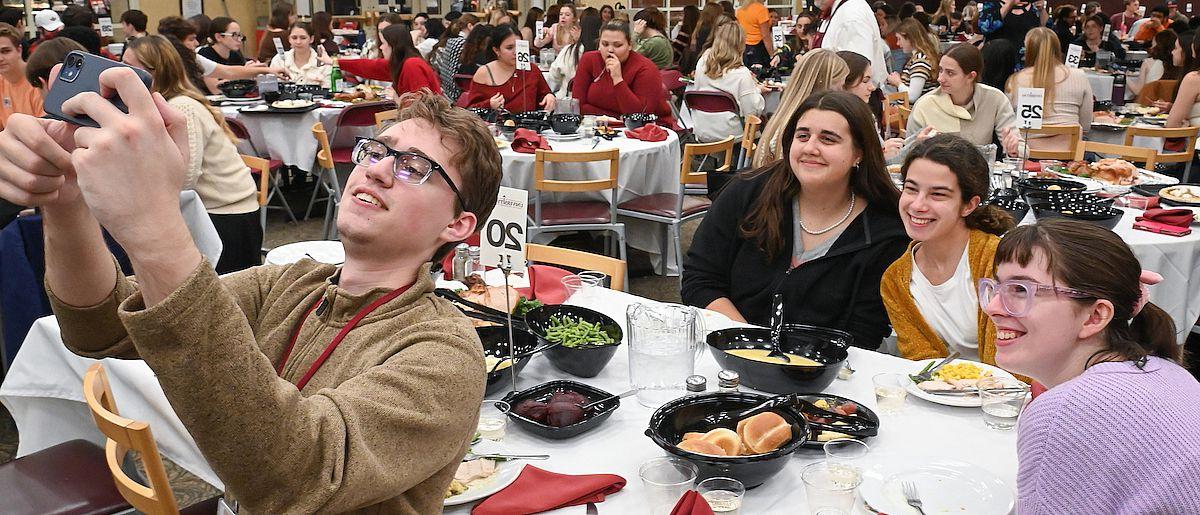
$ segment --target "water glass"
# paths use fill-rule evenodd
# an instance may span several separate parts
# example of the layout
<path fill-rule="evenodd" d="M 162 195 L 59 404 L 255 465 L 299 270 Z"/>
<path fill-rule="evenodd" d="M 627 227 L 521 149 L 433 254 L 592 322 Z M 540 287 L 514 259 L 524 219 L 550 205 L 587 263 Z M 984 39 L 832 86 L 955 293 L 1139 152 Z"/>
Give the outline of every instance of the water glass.
<path fill-rule="evenodd" d="M 507 413 L 510 409 L 510 405 L 507 402 L 499 400 L 484 400 L 481 405 L 480 415 L 478 421 L 477 430 L 481 438 L 485 438 L 493 441 L 500 441 L 505 436 Z"/>
<path fill-rule="evenodd" d="M 907 395 L 907 388 L 911 381 L 906 374 L 887 373 L 873 376 L 874 391 L 876 396 L 877 407 L 883 412 L 889 414 L 897 414 L 903 411 Z"/>
<path fill-rule="evenodd" d="M 824 442 L 823 449 L 826 457 L 826 461 L 830 463 L 838 463 L 856 466 L 866 456 L 870 449 L 868 445 L 863 441 L 851 438 L 841 438 Z"/>
<path fill-rule="evenodd" d="M 745 487 L 739 480 L 725 477 L 713 477 L 704 480 L 697 484 L 696 489 L 705 499 L 714 513 L 721 514 L 738 515 L 745 491 Z"/>
<path fill-rule="evenodd" d="M 999 430 L 1010 430 L 1016 427 L 1019 416 L 1026 403 L 1030 392 L 1027 385 L 1014 379 L 990 377 L 981 379 L 977 384 L 979 391 L 984 422 L 988 427 Z M 1005 390 L 995 390 L 1001 388 Z"/>
<path fill-rule="evenodd" d="M 1024 178 L 1026 174 L 1024 168 L 1024 160 L 1019 157 L 1006 157 L 1002 160 L 1004 164 L 1013 171 L 1013 177 L 1018 178 Z"/>
<path fill-rule="evenodd" d="M 579 104 L 578 100 L 571 98 L 561 98 L 556 100 L 555 113 L 574 114 L 579 114 Z"/>
<path fill-rule="evenodd" d="M 639 475 L 646 491 L 651 513 L 655 515 L 662 515 L 669 514 L 681 496 L 689 490 L 697 478 L 698 472 L 697 466 L 683 459 L 669 457 L 662 457 L 652 459 L 642 463 L 639 469 Z"/>
<path fill-rule="evenodd" d="M 593 136 L 597 118 L 596 115 L 586 115 L 582 116 L 581 129 L 584 136 L 589 137 Z"/>
<path fill-rule="evenodd" d="M 582 271 L 576 274 L 583 278 L 594 280 L 596 285 L 602 287 L 608 287 L 608 282 L 609 276 L 603 272 L 588 270 Z"/>
<path fill-rule="evenodd" d="M 853 508 L 856 498 L 856 491 L 862 480 L 862 474 L 856 471 L 852 474 L 847 474 L 845 469 L 831 467 L 829 463 L 823 461 L 810 464 L 803 469 L 801 473 L 808 501 L 810 515 L 820 515 L 849 514 Z"/>
<path fill-rule="evenodd" d="M 600 285 L 600 280 L 593 276 L 588 276 L 573 274 L 561 277 L 560 281 L 564 286 L 568 293 L 568 299 L 573 299 L 577 301 L 585 298 L 591 293 L 591 289 Z"/>

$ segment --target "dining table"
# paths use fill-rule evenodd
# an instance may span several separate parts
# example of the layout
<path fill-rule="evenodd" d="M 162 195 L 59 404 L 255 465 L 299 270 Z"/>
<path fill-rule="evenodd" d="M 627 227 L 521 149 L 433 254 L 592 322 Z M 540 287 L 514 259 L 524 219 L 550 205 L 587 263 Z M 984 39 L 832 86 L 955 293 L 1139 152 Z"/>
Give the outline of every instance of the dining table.
<path fill-rule="evenodd" d="M 869 350 L 850 347 L 847 363 L 855 370 L 846 380 L 837 379 L 821 392 L 847 397 L 876 412 L 881 419 L 878 435 L 866 440 L 870 450 L 861 463 L 866 472 L 884 476 L 903 472 L 934 460 L 949 461 L 978 469 L 997 479 L 1001 496 L 1015 496 L 1017 465 L 1015 432 L 987 428 L 980 409 L 935 404 L 909 395 L 901 412 L 892 414 L 878 410 L 871 378 L 880 373 L 917 373 L 920 363 Z M 21 435 L 18 457 L 76 438 L 102 442 L 83 400 L 81 384 L 84 372 L 95 360 L 74 355 L 63 346 L 56 320 L 52 316 L 38 319 L 0 390 L 0 399 L 11 412 Z M 639 476 L 639 466 L 648 460 L 669 455 L 644 434 L 655 408 L 644 406 L 632 397 L 621 400 L 615 412 L 595 429 L 567 440 L 544 439 L 510 423 L 498 444 L 506 452 L 548 454 L 550 459 L 530 463 L 544 469 L 563 474 L 616 474 L 627 480 L 624 488 L 596 505 L 598 514 L 664 514 L 649 511 L 646 504 L 648 493 Z M 221 489 L 221 483 L 168 403 L 151 370 L 143 361 L 104 359 L 117 407 L 124 416 L 150 423 L 162 455 L 213 486 Z M 780 473 L 745 494 L 741 514 L 805 513 L 807 502 L 801 471 L 808 464 L 824 459 L 823 451 L 801 448 L 790 457 Z M 630 389 L 629 341 L 624 341 L 598 376 L 586 379 L 574 377 L 555 368 L 544 355 L 535 355 L 516 378 L 516 389 L 525 389 L 551 380 L 572 379 L 614 394 Z M 584 289 L 566 301 L 607 314 L 626 329 L 626 309 L 633 304 L 658 302 L 627 293 L 597 287 Z M 720 368 L 708 347 L 697 357 L 694 373 L 705 376 L 714 390 Z M 704 329 L 711 331 L 740 325 L 715 312 L 701 310 Z M 446 507 L 446 514 L 467 515 L 472 503 Z M 853 514 L 875 513 L 857 501 Z M 585 513 L 582 505 L 554 513 Z M 500 399 L 505 391 L 490 397 Z M 938 496 L 932 490 L 924 496 Z"/>
<path fill-rule="evenodd" d="M 292 166 L 307 172 L 313 172 L 319 145 L 311 130 L 315 123 L 321 122 L 331 139 L 330 143 L 333 148 L 351 146 L 357 136 L 373 136 L 375 127 L 353 127 L 337 128 L 337 121 L 346 106 L 328 107 L 320 106 L 312 110 L 300 112 L 256 112 L 243 110 L 248 105 L 235 105 L 226 103 L 219 107 L 224 117 L 238 120 L 245 126 L 250 135 L 249 148 L 239 148 L 240 152 L 281 160 L 285 166 Z"/>

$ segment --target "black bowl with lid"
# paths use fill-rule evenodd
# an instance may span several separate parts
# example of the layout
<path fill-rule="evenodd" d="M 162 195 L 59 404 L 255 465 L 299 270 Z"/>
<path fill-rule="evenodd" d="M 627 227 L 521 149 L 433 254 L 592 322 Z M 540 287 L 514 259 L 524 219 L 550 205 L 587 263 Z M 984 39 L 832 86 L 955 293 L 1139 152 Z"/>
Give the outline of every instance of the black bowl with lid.
<path fill-rule="evenodd" d="M 740 375 L 740 383 L 754 389 L 778 394 L 821 391 L 834 381 L 848 356 L 848 348 L 853 344 L 853 336 L 841 330 L 798 324 L 783 324 L 780 347 L 783 352 L 817 361 L 817 366 L 807 366 L 759 361 L 729 354 L 728 351 L 743 349 L 772 349 L 771 330 L 764 328 L 731 328 L 710 332 L 706 339 L 711 352 L 722 369 L 733 370 Z"/>
<path fill-rule="evenodd" d="M 559 113 L 552 115 L 550 121 L 551 127 L 556 133 L 565 135 L 568 134 L 573 134 L 577 132 L 582 120 L 582 116 L 577 114 L 567 113 Z"/>
<path fill-rule="evenodd" d="M 656 115 L 648 113 L 634 113 L 624 115 L 622 118 L 624 124 L 627 129 L 636 129 L 651 123 L 655 123 L 658 119 Z"/>
<path fill-rule="evenodd" d="M 786 406 L 774 409 L 792 428 L 792 439 L 771 452 L 744 456 L 716 456 L 696 453 L 678 448 L 685 434 L 691 432 L 703 433 L 716 428 L 707 424 L 703 419 L 714 413 L 744 410 L 765 402 L 769 397 L 757 394 L 740 393 L 709 393 L 682 397 L 668 402 L 657 409 L 652 415 L 645 434 L 657 445 L 666 452 L 695 464 L 699 470 L 697 481 L 712 477 L 729 477 L 739 480 L 748 488 L 759 486 L 780 472 L 790 461 L 790 456 L 807 441 L 810 430 L 807 422 L 801 414 L 791 407 Z M 726 429 L 736 430 L 735 425 Z"/>
<path fill-rule="evenodd" d="M 1108 229 L 1112 231 L 1124 215 L 1122 210 L 1107 206 L 1083 203 L 1065 204 L 1043 203 L 1031 203 L 1031 207 L 1037 219 L 1061 218 L 1086 222 Z"/>

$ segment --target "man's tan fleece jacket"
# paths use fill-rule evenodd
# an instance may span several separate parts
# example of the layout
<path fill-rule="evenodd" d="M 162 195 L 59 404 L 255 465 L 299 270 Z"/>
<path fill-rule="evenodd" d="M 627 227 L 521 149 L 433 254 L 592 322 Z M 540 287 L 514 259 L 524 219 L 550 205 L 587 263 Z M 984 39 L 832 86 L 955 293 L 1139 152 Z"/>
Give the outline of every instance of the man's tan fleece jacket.
<path fill-rule="evenodd" d="M 453 305 L 434 296 L 428 265 L 422 268 L 413 287 L 368 315 L 348 335 L 301 392 L 294 385 L 358 310 L 387 293 L 383 288 L 353 296 L 336 286 L 336 267 L 305 260 L 290 266 L 261 266 L 221 278 L 203 261 L 182 285 L 158 305 L 146 309 L 136 282 L 120 275 L 111 297 L 93 307 L 71 308 L 50 294 L 66 345 L 81 356 L 141 358 L 153 369 L 170 403 L 231 496 L 241 503 L 242 512 L 256 514 L 345 512 L 415 514 L 440 513 L 443 496 L 475 430 L 485 384 L 482 349 L 472 325 Z M 323 296 L 329 304 L 307 318 L 281 377 L 274 371 L 299 320 Z"/>

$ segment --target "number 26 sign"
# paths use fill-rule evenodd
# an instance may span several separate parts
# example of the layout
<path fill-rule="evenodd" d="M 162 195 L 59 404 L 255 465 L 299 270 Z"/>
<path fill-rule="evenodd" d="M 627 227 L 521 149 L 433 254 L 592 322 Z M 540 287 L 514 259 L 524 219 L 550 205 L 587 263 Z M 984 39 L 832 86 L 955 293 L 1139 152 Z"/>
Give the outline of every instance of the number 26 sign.
<path fill-rule="evenodd" d="M 496 205 L 490 217 L 481 228 L 481 262 L 484 266 L 497 267 L 510 264 L 513 272 L 523 272 L 526 267 L 525 251 L 526 239 L 527 201 L 528 194 L 527 190 L 505 187 L 500 187 Z"/>

